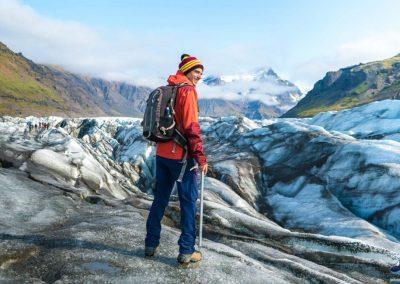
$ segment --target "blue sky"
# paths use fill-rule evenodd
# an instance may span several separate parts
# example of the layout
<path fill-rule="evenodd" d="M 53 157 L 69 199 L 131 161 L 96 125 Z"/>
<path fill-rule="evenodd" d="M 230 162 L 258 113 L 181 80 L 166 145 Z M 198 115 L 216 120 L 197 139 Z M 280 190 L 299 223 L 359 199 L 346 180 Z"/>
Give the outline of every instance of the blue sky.
<path fill-rule="evenodd" d="M 0 0 L 0 39 L 16 51 L 20 51 L 38 62 L 62 65 L 69 70 L 112 79 L 147 84 L 157 84 L 159 79 L 175 71 L 181 53 L 186 52 L 193 54 L 203 61 L 206 67 L 205 74 L 226 74 L 245 73 L 259 67 L 270 66 L 281 76 L 294 82 L 304 89 L 308 89 L 327 72 L 346 66 L 391 57 L 400 52 L 400 21 L 397 14 L 400 9 L 400 1 L 373 1 L 369 0 L 335 1 L 200 1 L 98 1 L 90 1 Z"/>

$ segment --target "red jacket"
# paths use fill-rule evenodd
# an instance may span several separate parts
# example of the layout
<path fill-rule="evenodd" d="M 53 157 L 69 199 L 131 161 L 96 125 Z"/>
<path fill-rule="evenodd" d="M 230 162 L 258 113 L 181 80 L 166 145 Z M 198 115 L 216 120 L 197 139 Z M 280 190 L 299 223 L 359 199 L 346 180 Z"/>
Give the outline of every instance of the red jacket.
<path fill-rule="evenodd" d="M 199 165 L 205 165 L 207 162 L 203 149 L 199 123 L 198 122 L 198 102 L 197 93 L 194 86 L 182 72 L 179 71 L 174 75 L 169 76 L 168 81 L 169 85 L 178 85 L 183 83 L 188 84 L 179 88 L 177 93 L 175 105 L 175 120 L 181 133 L 188 139 L 188 156 L 195 159 Z M 183 158 L 184 153 L 184 149 L 171 140 L 167 142 L 158 142 L 156 154 L 159 156 L 166 158 L 180 160 Z"/>

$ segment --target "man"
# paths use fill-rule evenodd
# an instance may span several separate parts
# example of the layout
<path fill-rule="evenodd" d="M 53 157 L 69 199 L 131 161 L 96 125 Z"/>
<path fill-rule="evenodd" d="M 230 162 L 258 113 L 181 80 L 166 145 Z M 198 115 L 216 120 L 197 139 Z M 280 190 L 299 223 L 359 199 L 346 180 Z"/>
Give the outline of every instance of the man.
<path fill-rule="evenodd" d="M 202 173 L 206 175 L 208 168 L 207 161 L 203 149 L 198 120 L 198 102 L 197 93 L 195 88 L 202 75 L 204 67 L 199 60 L 195 57 L 185 54 L 181 56 L 181 61 L 176 75 L 169 76 L 167 84 L 179 86 L 174 109 L 175 113 L 175 121 L 179 130 L 186 138 L 188 142 L 188 154 L 187 165 L 181 182 L 176 182 L 177 186 L 180 204 L 181 214 L 181 235 L 178 242 L 179 248 L 178 262 L 182 264 L 187 264 L 191 262 L 199 262 L 202 256 L 200 252 L 194 249 L 196 236 L 195 222 L 196 210 L 196 202 L 198 195 L 195 161 L 196 161 Z M 173 141 L 167 141 L 169 142 L 157 143 L 156 160 L 156 186 L 154 198 L 146 224 L 147 234 L 145 241 L 145 255 L 148 257 L 154 256 L 159 250 L 159 243 L 161 228 L 161 222 L 165 209 L 168 204 L 173 187 L 178 178 L 183 165 L 182 160 L 184 156 L 184 149 Z"/>

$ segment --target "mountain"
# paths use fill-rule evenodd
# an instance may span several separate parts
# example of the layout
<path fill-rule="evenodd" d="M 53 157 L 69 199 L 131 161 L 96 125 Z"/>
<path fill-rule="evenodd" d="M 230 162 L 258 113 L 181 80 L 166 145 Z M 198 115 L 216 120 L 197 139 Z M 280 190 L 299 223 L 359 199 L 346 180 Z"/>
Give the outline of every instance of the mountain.
<path fill-rule="evenodd" d="M 260 68 L 249 74 L 214 76 L 214 75 L 204 78 L 203 83 L 208 87 L 200 90 L 206 94 L 209 92 L 216 93 L 219 98 L 201 99 L 199 105 L 201 114 L 209 116 L 214 116 L 235 115 L 240 114 L 252 119 L 260 119 L 280 116 L 281 115 L 296 104 L 300 99 L 302 95 L 301 91 L 295 85 L 289 81 L 281 79 L 271 68 Z"/>
<path fill-rule="evenodd" d="M 20 53 L 15 53 L 0 42 L 0 114 L 13 115 L 36 115 L 43 116 L 47 115 L 74 116 L 130 116 L 141 115 L 144 110 L 144 103 L 150 90 L 146 87 L 136 86 L 121 82 L 112 82 L 101 79 L 78 75 L 64 70 L 58 67 L 37 64 L 26 58 Z"/>
<path fill-rule="evenodd" d="M 144 111 L 146 98 L 152 89 L 144 86 L 137 86 L 121 82 L 112 82 L 102 79 L 74 74 L 56 66 L 37 64 L 25 57 L 20 53 L 15 53 L 0 42 L 0 114 L 15 116 L 26 116 L 31 115 L 42 116 L 55 115 L 67 117 L 88 116 L 142 116 Z M 207 94 L 210 89 L 200 90 L 199 108 L 201 116 L 243 115 L 249 118 L 258 119 L 280 116 L 300 99 L 301 93 L 299 89 L 289 81 L 283 80 L 270 68 L 264 68 L 247 75 L 219 76 L 210 76 L 204 79 L 204 86 L 212 89 L 224 97 L 202 98 L 202 94 Z M 235 99 L 225 99 L 230 94 L 234 94 Z"/>
<path fill-rule="evenodd" d="M 285 117 L 309 117 L 323 111 L 346 109 L 376 101 L 387 99 L 400 99 L 400 54 L 385 60 L 379 61 L 347 67 L 334 72 L 328 72 L 323 79 L 318 81 L 313 88 L 298 104 L 282 116 Z"/>

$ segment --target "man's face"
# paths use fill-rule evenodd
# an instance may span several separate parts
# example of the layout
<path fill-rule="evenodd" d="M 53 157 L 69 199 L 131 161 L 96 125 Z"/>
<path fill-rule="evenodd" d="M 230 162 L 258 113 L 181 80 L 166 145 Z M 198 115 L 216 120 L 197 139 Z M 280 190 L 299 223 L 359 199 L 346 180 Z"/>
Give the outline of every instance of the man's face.
<path fill-rule="evenodd" d="M 202 77 L 203 70 L 201 68 L 197 68 L 186 74 L 186 76 L 192 83 L 195 86 Z"/>

